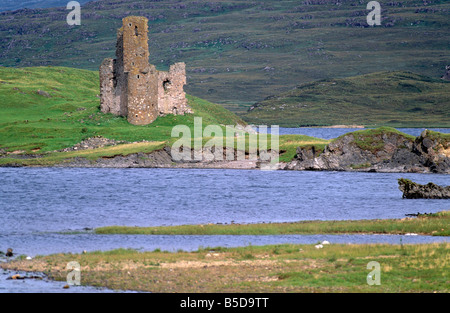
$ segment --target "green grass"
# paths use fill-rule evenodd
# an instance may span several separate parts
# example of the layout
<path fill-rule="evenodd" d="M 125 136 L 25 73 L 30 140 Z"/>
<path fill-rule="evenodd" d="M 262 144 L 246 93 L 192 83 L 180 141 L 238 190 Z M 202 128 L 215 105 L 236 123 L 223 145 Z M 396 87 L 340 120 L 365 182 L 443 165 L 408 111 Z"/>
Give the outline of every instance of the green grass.
<path fill-rule="evenodd" d="M 450 127 L 450 82 L 431 78 L 408 72 L 382 72 L 340 79 L 322 80 L 301 85 L 290 91 L 269 98 L 259 103 L 250 111 L 242 116 L 247 122 L 252 123 L 272 124 L 277 123 L 281 126 L 289 127 L 310 126 L 349 125 L 364 125 L 370 127 L 388 126 L 395 127 Z"/>
<path fill-rule="evenodd" d="M 296 155 L 297 147 L 309 147 L 314 146 L 316 151 L 320 152 L 324 150 L 325 146 L 331 141 L 303 135 L 283 135 L 279 137 L 280 153 L 280 159 L 279 157 L 280 162 L 288 162 L 293 160 Z"/>
<path fill-rule="evenodd" d="M 125 118 L 101 113 L 99 107 L 99 78 L 97 72 L 61 67 L 5 68 L 0 67 L 0 149 L 11 153 L 36 155 L 40 158 L 19 158 L 9 155 L 0 159 L 0 165 L 47 166 L 63 163 L 76 157 L 80 157 L 92 160 L 102 157 L 112 157 L 118 155 L 127 155 L 139 152 L 148 153 L 171 145 L 179 138 L 171 136 L 173 127 L 177 125 L 187 125 L 191 132 L 191 147 L 194 147 L 194 119 L 201 116 L 203 130 L 209 125 L 219 125 L 226 136 L 226 125 L 246 125 L 243 121 L 233 113 L 219 105 L 187 94 L 188 104 L 195 113 L 182 116 L 170 115 L 158 118 L 152 124 L 144 126 L 131 125 Z M 330 141 L 302 135 L 280 135 L 280 160 L 286 162 L 293 159 L 298 146 L 315 144 L 318 150 Z M 92 136 L 101 136 L 111 139 L 135 143 L 84 151 L 56 152 L 59 150 L 70 147 Z M 238 137 L 232 144 L 234 148 L 240 147 L 239 143 L 245 140 L 244 151 L 249 151 L 249 135 Z M 268 134 L 266 144 L 269 150 L 271 146 L 271 136 Z M 212 137 L 202 137 L 202 144 L 205 145 Z M 223 145 L 228 147 L 227 138 L 223 137 Z"/>
<path fill-rule="evenodd" d="M 155 292 L 182 292 L 197 293 L 220 292 L 373 292 L 389 293 L 436 292 L 449 293 L 449 243 L 436 243 L 434 244 L 404 245 L 372 244 L 366 245 L 352 245 L 337 244 L 325 245 L 323 249 L 317 249 L 312 245 L 298 245 L 290 244 L 228 248 L 218 247 L 201 249 L 191 252 L 164 252 L 159 249 L 152 252 L 143 252 L 127 249 L 89 252 L 85 254 L 58 254 L 46 256 L 38 256 L 31 260 L 19 260 L 0 264 L 0 268 L 19 270 L 44 272 L 55 280 L 66 281 L 68 272 L 66 266 L 68 262 L 75 261 L 81 265 L 81 284 L 120 290 L 133 290 Z M 367 277 L 372 270 L 367 268 L 368 262 L 377 261 L 380 266 L 380 285 L 367 285 Z"/>
<path fill-rule="evenodd" d="M 188 95 L 188 103 L 196 113 L 183 116 L 169 115 L 165 117 L 160 117 L 152 124 L 145 126 L 137 126 L 129 124 L 125 118 L 101 113 L 99 109 L 99 80 L 97 72 L 58 67 L 17 68 L 0 68 L 0 147 L 9 151 L 21 150 L 27 153 L 44 153 L 69 147 L 87 138 L 94 136 L 102 136 L 112 139 L 135 142 L 144 140 L 158 142 L 171 140 L 171 132 L 174 125 L 186 125 L 193 129 L 194 117 L 202 117 L 204 127 L 211 124 L 226 125 L 246 124 L 232 113 L 219 105 Z M 47 92 L 51 97 L 39 95 L 38 90 Z"/>
<path fill-rule="evenodd" d="M 70 27 L 66 24 L 66 17 L 69 11 L 64 8 L 41 9 L 0 14 L 0 65 L 23 67 L 49 65 L 97 70 L 103 59 L 114 56 L 116 33 L 121 24 L 121 19 L 127 15 L 144 15 L 150 19 L 149 28 L 150 62 L 161 68 L 166 68 L 172 63 L 183 61 L 187 63 L 188 79 L 186 90 L 189 94 L 218 103 L 223 103 L 227 108 L 241 112 L 251 104 L 273 95 L 277 95 L 298 85 L 316 80 L 348 77 L 375 72 L 397 70 L 414 72 L 438 79 L 443 73 L 448 62 L 449 40 L 449 24 L 448 13 L 450 2 L 443 0 L 432 0 L 425 3 L 421 0 L 403 0 L 401 5 L 389 3 L 382 4 L 382 27 L 366 27 L 367 1 L 346 0 L 335 6 L 335 1 L 322 1 L 318 4 L 306 4 L 293 1 L 264 0 L 260 1 L 237 0 L 186 1 L 177 4 L 173 1 L 117 0 L 111 1 L 96 1 L 82 5 L 82 26 Z M 409 86 L 407 81 L 401 89 L 417 94 L 417 85 Z M 369 104 L 378 99 L 366 97 Z M 314 123 L 314 119 L 309 119 L 302 125 Z M 438 98 L 427 96 L 432 102 Z M 348 99 L 340 99 L 343 106 Z M 412 103 L 411 110 L 418 106 Z"/>
<path fill-rule="evenodd" d="M 349 134 L 345 134 L 333 140 L 337 140 L 347 135 L 352 135 L 355 143 L 360 149 L 368 151 L 374 153 L 385 148 L 386 143 L 383 138 L 394 135 L 403 137 L 403 140 L 413 142 L 416 137 L 409 135 L 390 127 L 378 127 L 380 128 L 354 131 Z M 363 168 L 367 164 L 358 164 L 360 165 L 355 165 L 355 167 Z M 370 167 L 370 164 L 366 166 L 366 167 Z"/>
<path fill-rule="evenodd" d="M 242 224 L 236 224 L 222 225 L 214 224 L 169 226 L 147 227 L 113 226 L 102 227 L 95 229 L 95 234 L 130 234 L 153 235 L 270 235 L 293 234 L 395 234 L 415 233 L 425 235 L 446 236 L 450 235 L 450 210 L 416 218 L 372 220 L 319 221 L 307 221 L 284 223 Z"/>

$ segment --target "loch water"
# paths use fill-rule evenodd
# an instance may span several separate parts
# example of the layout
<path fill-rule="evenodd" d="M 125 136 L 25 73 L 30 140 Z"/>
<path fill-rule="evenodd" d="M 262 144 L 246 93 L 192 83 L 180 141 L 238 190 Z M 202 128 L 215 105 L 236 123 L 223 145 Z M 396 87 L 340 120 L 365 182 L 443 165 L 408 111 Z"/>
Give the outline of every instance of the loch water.
<path fill-rule="evenodd" d="M 79 253 L 84 250 L 90 251 L 120 248 L 131 248 L 146 251 L 158 249 L 170 251 L 185 250 L 196 250 L 201 247 L 227 247 L 270 244 L 293 243 L 314 244 L 324 239 L 334 243 L 418 243 L 450 241 L 448 237 L 385 235 L 289 235 L 267 236 L 182 236 L 100 235 L 93 234 L 92 229 L 109 225 L 150 226 L 219 223 L 254 223 L 289 222 L 307 220 L 330 220 L 402 218 L 411 213 L 431 213 L 450 209 L 450 201 L 435 199 L 402 199 L 402 194 L 398 187 L 397 179 L 403 177 L 423 184 L 433 182 L 439 185 L 449 185 L 450 176 L 441 174 L 339 172 L 311 171 L 280 171 L 201 169 L 157 169 L 27 168 L 0 168 L 0 252 L 10 247 L 18 254 L 32 256 L 63 252 Z M 304 134 L 319 137 L 327 137 L 316 133 L 324 129 L 282 129 L 281 133 L 297 133 L 303 130 Z M 6 281 L 0 278 L 0 293 L 18 289 L 6 287 Z M 333 138 L 342 133 L 343 129 L 326 129 L 334 132 Z M 413 129 L 419 135 L 421 130 Z"/>
<path fill-rule="evenodd" d="M 201 246 L 224 246 L 243 245 L 262 240 L 235 236 L 226 240 L 219 237 L 204 236 L 200 239 L 188 236 L 143 236 L 95 235 L 90 230 L 98 227 L 111 225 L 144 226 L 220 223 L 253 223 L 290 222 L 306 220 L 330 220 L 403 218 L 406 214 L 436 212 L 450 209 L 450 201 L 439 199 L 402 199 L 402 194 L 398 187 L 397 178 L 404 177 L 420 183 L 432 182 L 442 185 L 448 185 L 449 176 L 437 174 L 418 174 L 343 172 L 238 170 L 196 169 L 103 169 L 69 168 L 1 168 L 0 211 L 0 240 L 2 252 L 11 246 L 17 253 L 30 255 L 89 250 L 108 250 L 112 248 L 133 248 L 174 250 L 186 248 L 195 249 Z M 283 237 L 277 236 L 264 236 L 265 243 L 277 243 Z M 300 242 L 306 236 L 297 236 L 294 242 Z"/>

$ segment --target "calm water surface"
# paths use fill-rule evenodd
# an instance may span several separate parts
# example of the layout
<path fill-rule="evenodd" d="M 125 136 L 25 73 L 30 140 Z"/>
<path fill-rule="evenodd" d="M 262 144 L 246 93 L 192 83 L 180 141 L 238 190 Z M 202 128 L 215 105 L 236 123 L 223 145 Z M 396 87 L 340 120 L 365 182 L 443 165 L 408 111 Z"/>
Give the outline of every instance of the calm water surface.
<path fill-rule="evenodd" d="M 410 213 L 450 210 L 450 200 L 414 199 L 403 199 L 397 183 L 398 178 L 403 177 L 422 183 L 432 182 L 442 185 L 449 184 L 449 176 L 436 174 L 412 174 L 333 172 L 190 169 L 75 169 L 53 168 L 0 168 L 1 185 L 0 190 L 0 235 L 1 251 L 13 246 L 17 253 L 30 255 L 60 252 L 79 252 L 83 250 L 103 250 L 122 247 L 150 249 L 160 248 L 166 250 L 195 249 L 201 246 L 230 246 L 263 243 L 302 242 L 310 242 L 310 238 L 302 236 L 284 238 L 279 236 L 257 236 L 250 238 L 239 236 L 202 236 L 198 238 L 190 236 L 98 236 L 82 230 L 111 225 L 148 226 L 211 223 L 230 223 L 285 222 L 308 220 L 327 220 L 401 218 Z M 398 237 L 365 237 L 343 236 L 343 242 L 364 242 L 376 240 L 398 242 Z M 78 232 L 72 235 L 61 234 L 61 232 Z"/>
<path fill-rule="evenodd" d="M 279 127 L 279 135 L 296 134 L 300 134 L 319 138 L 328 139 L 336 138 L 346 133 L 365 129 L 367 128 L 287 128 Z M 425 128 L 398 128 L 398 130 L 410 135 L 419 136 Z M 443 133 L 450 133 L 450 128 L 429 128 L 429 130 L 437 131 Z M 257 127 L 254 129 L 258 129 Z M 270 127 L 269 130 L 270 133 Z"/>

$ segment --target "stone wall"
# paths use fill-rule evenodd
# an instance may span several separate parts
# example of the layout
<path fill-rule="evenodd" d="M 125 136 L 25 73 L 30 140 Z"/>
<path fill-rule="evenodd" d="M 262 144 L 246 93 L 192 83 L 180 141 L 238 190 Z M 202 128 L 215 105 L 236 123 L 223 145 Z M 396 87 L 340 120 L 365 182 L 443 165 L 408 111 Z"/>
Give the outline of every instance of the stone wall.
<path fill-rule="evenodd" d="M 99 72 L 100 78 L 100 93 L 101 103 L 100 107 L 102 112 L 106 113 L 110 113 L 116 115 L 120 115 L 120 109 L 116 106 L 115 85 L 116 84 L 114 74 L 115 60 L 109 58 L 104 60 L 100 66 Z"/>
<path fill-rule="evenodd" d="M 450 66 L 446 66 L 446 72 L 441 78 L 445 80 L 450 81 Z"/>
<path fill-rule="evenodd" d="M 173 114 L 177 115 L 178 114 L 182 115 L 185 113 L 192 113 L 187 104 L 186 96 L 183 88 L 186 83 L 186 78 L 185 63 L 177 63 L 169 67 L 170 68 L 168 72 L 160 71 L 158 74 L 158 107 L 160 115 Z"/>
<path fill-rule="evenodd" d="M 148 35 L 148 20 L 144 17 L 129 16 L 123 19 L 123 26 L 117 32 L 116 59 L 105 59 L 100 67 L 101 112 L 127 116 L 129 122 L 136 125 L 144 125 L 152 123 L 159 116 L 170 114 L 176 114 L 193 113 L 187 104 L 186 96 L 183 88 L 186 83 L 185 63 L 177 63 L 171 66 L 169 72 L 163 72 L 157 71 L 155 65 L 149 64 Z"/>

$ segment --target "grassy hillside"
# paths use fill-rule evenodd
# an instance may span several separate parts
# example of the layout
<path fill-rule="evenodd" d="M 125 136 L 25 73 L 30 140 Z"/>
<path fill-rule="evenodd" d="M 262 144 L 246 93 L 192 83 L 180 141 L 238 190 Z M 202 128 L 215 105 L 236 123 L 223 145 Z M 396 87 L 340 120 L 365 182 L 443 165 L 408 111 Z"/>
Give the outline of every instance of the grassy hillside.
<path fill-rule="evenodd" d="M 300 84 L 322 79 L 330 79 L 391 70 L 410 71 L 437 78 L 442 75 L 447 64 L 450 46 L 449 37 L 450 22 L 448 18 L 450 2 L 445 0 L 411 0 L 381 2 L 382 10 L 382 27 L 369 27 L 366 23 L 368 1 L 350 0 L 327 0 L 293 1 L 265 0 L 258 1 L 236 0 L 183 1 L 173 0 L 152 1 L 136 0 L 99 0 L 82 5 L 82 26 L 71 27 L 66 24 L 67 9 L 63 8 L 25 10 L 0 13 L 0 66 L 64 66 L 96 70 L 104 58 L 114 56 L 116 31 L 120 26 L 122 18 L 129 15 L 140 15 L 149 17 L 150 61 L 163 69 L 178 61 L 187 62 L 188 78 L 187 93 L 222 104 L 237 112 L 245 112 L 250 105 L 265 98 L 288 90 Z"/>
<path fill-rule="evenodd" d="M 246 124 L 243 120 L 221 106 L 193 96 L 187 95 L 188 103 L 195 113 L 182 116 L 169 115 L 164 117 L 159 117 L 151 125 L 139 126 L 129 124 L 126 118 L 101 113 L 99 107 L 99 81 L 98 72 L 62 67 L 0 68 L 0 155 L 2 150 L 18 154 L 45 154 L 45 158 L 33 159 L 34 158 L 15 159 L 14 163 L 26 165 L 53 165 L 67 158 L 80 157 L 94 159 L 103 156 L 125 155 L 138 152 L 148 152 L 169 145 L 179 138 L 170 137 L 174 125 L 186 125 L 191 128 L 191 134 L 194 135 L 194 117 L 202 117 L 203 128 L 209 125 L 222 125 L 225 134 L 225 125 Z M 298 146 L 315 144 L 324 145 L 329 141 L 302 135 L 286 135 L 280 137 L 281 161 L 289 161 L 294 157 Z M 53 151 L 71 147 L 83 140 L 95 136 L 101 136 L 111 139 L 135 143 L 83 151 L 57 152 Z M 0 160 L 0 164 L 8 164 L 11 160 L 5 158 Z M 239 140 L 246 140 L 246 148 L 248 148 L 248 141 L 246 137 L 239 137 Z M 204 137 L 204 143 L 211 138 Z"/>
<path fill-rule="evenodd" d="M 288 127 L 309 126 L 321 126 L 341 124 L 353 125 L 407 127 L 450 127 L 450 83 L 439 79 L 435 79 L 409 72 L 382 72 L 342 79 L 322 80 L 300 85 L 292 90 L 279 95 L 270 97 L 255 105 L 243 118 L 250 123 L 265 124 L 279 123 L 279 125 Z"/>
<path fill-rule="evenodd" d="M 43 152 L 56 150 L 69 147 L 87 138 L 94 136 L 103 136 L 111 139 L 128 141 L 132 142 L 145 140 L 158 142 L 170 140 L 172 127 L 177 124 L 186 125 L 193 127 L 193 120 L 195 116 L 203 117 L 203 125 L 216 124 L 234 125 L 238 123 L 245 124 L 242 120 L 219 105 L 188 95 L 188 103 L 196 113 L 183 116 L 173 116 L 159 117 L 152 125 L 142 126 L 130 125 L 125 118 L 101 113 L 99 109 L 99 83 L 98 72 L 60 67 L 37 67 L 35 68 L 0 68 L 0 147 L 9 151 L 20 150 L 27 152 Z"/>

